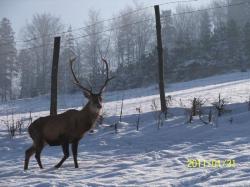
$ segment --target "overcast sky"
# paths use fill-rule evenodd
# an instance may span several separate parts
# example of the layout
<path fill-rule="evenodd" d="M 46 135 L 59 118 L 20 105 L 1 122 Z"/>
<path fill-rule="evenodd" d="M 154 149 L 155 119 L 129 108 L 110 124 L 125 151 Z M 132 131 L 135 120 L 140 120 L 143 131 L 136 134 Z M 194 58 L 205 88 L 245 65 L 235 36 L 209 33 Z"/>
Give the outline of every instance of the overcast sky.
<path fill-rule="evenodd" d="M 163 3 L 177 1 L 182 1 L 180 0 L 0 0 L 0 19 L 7 17 L 11 22 L 13 28 L 17 35 L 15 36 L 19 36 L 20 29 L 28 22 L 31 20 L 33 14 L 38 13 L 49 13 L 55 16 L 61 17 L 62 22 L 75 28 L 82 27 L 87 19 L 88 10 L 92 8 L 99 11 L 103 19 L 111 18 L 123 8 L 128 5 L 133 5 L 136 3 L 143 4 L 144 6 L 148 6 Z M 208 4 L 207 3 L 211 0 L 196 0 L 198 1 L 191 4 L 197 6 Z M 161 7 L 161 9 L 173 8 L 177 4 L 169 4 Z M 184 4 L 190 4 L 189 2 Z"/>

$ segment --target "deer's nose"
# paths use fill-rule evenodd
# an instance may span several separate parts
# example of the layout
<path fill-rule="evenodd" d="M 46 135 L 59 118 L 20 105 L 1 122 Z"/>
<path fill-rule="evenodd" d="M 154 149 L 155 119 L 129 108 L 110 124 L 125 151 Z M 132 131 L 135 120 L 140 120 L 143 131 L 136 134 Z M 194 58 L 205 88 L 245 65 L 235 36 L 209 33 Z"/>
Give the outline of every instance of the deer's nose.
<path fill-rule="evenodd" d="M 99 109 L 103 108 L 102 107 L 102 105 L 98 104 L 97 107 Z"/>

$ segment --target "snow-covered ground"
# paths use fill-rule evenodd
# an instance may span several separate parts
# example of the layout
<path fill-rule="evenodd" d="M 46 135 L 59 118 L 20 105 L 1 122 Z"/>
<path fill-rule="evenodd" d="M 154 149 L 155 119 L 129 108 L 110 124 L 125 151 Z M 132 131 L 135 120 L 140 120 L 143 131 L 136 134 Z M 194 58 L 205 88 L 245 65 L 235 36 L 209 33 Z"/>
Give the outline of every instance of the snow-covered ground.
<path fill-rule="evenodd" d="M 23 171 L 24 150 L 31 145 L 31 140 L 25 132 L 11 140 L 8 135 L 5 125 L 0 125 L 0 186 L 179 186 L 250 186 L 250 114 L 247 101 L 250 95 L 250 72 L 245 73 L 236 73 L 181 83 L 167 85 L 167 95 L 173 96 L 173 102 L 170 109 L 170 115 L 159 130 L 154 119 L 154 113 L 151 108 L 152 100 L 156 99 L 159 103 L 159 97 L 156 86 L 119 92 L 111 92 L 106 94 L 104 107 L 106 116 L 103 124 L 92 134 L 88 134 L 81 140 L 78 157 L 80 168 L 75 170 L 72 157 L 68 159 L 60 169 L 52 168 L 62 157 L 61 147 L 46 147 L 42 154 L 42 159 L 45 169 L 40 170 L 33 156 L 28 171 Z M 229 101 L 227 108 L 230 112 L 215 120 L 216 124 L 205 124 L 195 118 L 192 124 L 187 124 L 183 105 L 189 107 L 191 99 L 195 97 L 206 98 L 208 106 L 217 99 L 219 93 Z M 9 120 L 11 111 L 15 113 L 14 118 L 18 119 L 29 116 L 29 110 L 34 118 L 48 114 L 49 97 L 44 96 L 36 99 L 26 99 L 0 105 L 0 120 L 6 120 L 8 114 Z M 59 105 L 60 111 L 73 107 L 78 109 L 84 101 L 81 94 L 59 96 Z M 220 167 L 204 167 L 203 163 L 199 168 L 188 168 L 188 159 L 197 159 L 203 162 L 216 161 L 221 163 Z M 113 125 L 118 119 L 121 99 L 124 95 L 124 106 L 122 123 L 118 124 L 118 133 L 115 133 Z M 142 107 L 140 129 L 136 132 L 137 107 Z M 230 164 L 225 160 L 235 160 L 235 167 L 226 167 Z"/>

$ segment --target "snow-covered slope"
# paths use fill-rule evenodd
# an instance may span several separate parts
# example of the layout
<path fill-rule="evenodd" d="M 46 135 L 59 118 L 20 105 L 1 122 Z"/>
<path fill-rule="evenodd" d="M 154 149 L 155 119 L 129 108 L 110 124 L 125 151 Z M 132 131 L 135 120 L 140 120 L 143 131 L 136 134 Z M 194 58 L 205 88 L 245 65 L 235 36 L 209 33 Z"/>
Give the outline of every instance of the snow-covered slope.
<path fill-rule="evenodd" d="M 81 141 L 79 148 L 79 169 L 75 169 L 72 157 L 67 160 L 61 168 L 57 170 L 52 167 L 62 158 L 62 152 L 60 147 L 46 147 L 42 154 L 42 159 L 45 169 L 40 170 L 34 158 L 31 159 L 29 171 L 23 171 L 24 150 L 32 143 L 26 132 L 10 140 L 5 125 L 0 126 L 0 186 L 203 186 L 250 186 L 250 113 L 246 102 L 250 94 L 250 74 L 246 72 L 213 77 L 189 82 L 168 85 L 166 94 L 173 96 L 173 102 L 170 109 L 170 115 L 159 130 L 154 119 L 154 113 L 151 108 L 152 100 L 159 99 L 156 87 L 152 87 L 119 92 L 107 93 L 105 99 L 105 109 L 106 117 L 103 125 L 96 129 L 95 133 L 86 135 Z M 205 124 L 195 118 L 193 123 L 187 125 L 183 104 L 189 107 L 192 97 L 206 98 L 208 106 L 217 99 L 219 93 L 229 101 L 227 109 L 233 110 L 217 119 L 216 124 Z M 1 113 L 0 119 L 5 120 L 6 114 L 13 110 L 16 113 L 13 118 L 27 117 L 30 110 L 34 111 L 33 117 L 48 115 L 48 97 L 42 97 L 38 99 L 22 100 L 17 101 L 13 104 L 8 103 L 0 105 Z M 61 96 L 60 110 L 70 107 L 80 107 L 83 102 L 82 96 L 77 94 L 73 96 Z M 188 159 L 197 159 L 203 162 L 216 161 L 217 167 L 204 167 L 203 163 L 199 168 L 188 168 Z M 122 95 L 124 95 L 124 108 L 122 122 L 118 124 L 118 133 L 115 133 L 113 125 L 118 118 Z M 137 115 L 136 108 L 141 106 L 142 110 L 140 129 L 136 132 L 136 125 Z M 227 160 L 235 160 L 235 167 L 229 167 Z M 183 106 L 179 103 L 181 98 Z M 4 111 L 7 107 L 8 111 Z M 220 168 L 218 166 L 220 160 Z"/>

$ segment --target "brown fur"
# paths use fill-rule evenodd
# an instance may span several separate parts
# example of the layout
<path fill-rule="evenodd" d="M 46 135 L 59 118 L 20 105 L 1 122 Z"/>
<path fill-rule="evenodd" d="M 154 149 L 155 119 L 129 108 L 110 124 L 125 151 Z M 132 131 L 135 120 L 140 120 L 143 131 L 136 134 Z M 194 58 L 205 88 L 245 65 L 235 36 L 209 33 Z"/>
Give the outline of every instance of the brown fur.
<path fill-rule="evenodd" d="M 29 134 L 33 141 L 33 145 L 25 151 L 25 157 L 24 170 L 28 169 L 29 160 L 31 156 L 35 153 L 35 157 L 40 168 L 43 168 L 40 158 L 41 153 L 45 145 L 48 144 L 51 146 L 57 146 L 61 144 L 64 155 L 60 162 L 54 167 L 59 168 L 69 156 L 69 144 L 72 144 L 72 150 L 75 168 L 78 168 L 77 157 L 77 152 L 79 140 L 83 137 L 86 132 L 90 130 L 94 126 L 96 121 L 98 118 L 100 110 L 102 107 L 102 99 L 101 95 L 107 84 L 113 77 L 109 78 L 109 70 L 107 61 L 104 59 L 102 59 L 106 67 L 106 79 L 98 94 L 93 94 L 92 89 L 88 89 L 81 85 L 79 81 L 76 77 L 72 66 L 75 58 L 70 61 L 71 71 L 74 79 L 74 83 L 82 90 L 85 96 L 89 101 L 85 107 L 81 111 L 75 110 L 69 110 L 61 114 L 54 116 L 50 116 L 42 117 L 38 119 L 31 124 L 28 129 Z"/>
<path fill-rule="evenodd" d="M 25 162 L 24 169 L 28 169 L 29 158 L 38 150 L 38 154 L 36 154 L 36 158 L 39 166 L 42 168 L 42 165 L 40 159 L 40 154 L 44 146 L 48 144 L 51 146 L 65 145 L 72 144 L 72 152 L 74 144 L 78 144 L 79 140 L 83 137 L 86 132 L 90 130 L 94 126 L 97 119 L 98 119 L 100 108 L 97 108 L 95 104 L 89 101 L 87 105 L 80 111 L 76 110 L 69 110 L 61 114 L 54 116 L 50 116 L 42 117 L 36 120 L 29 126 L 28 131 L 30 136 L 33 140 L 33 144 L 30 148 L 26 150 Z M 74 158 L 75 163 L 75 167 L 79 167 L 78 166 L 76 158 Z M 69 156 L 66 152 L 65 158 Z M 58 165 L 55 167 L 60 167 L 62 163 Z M 76 156 L 73 152 L 73 156 L 77 157 Z M 64 147 L 63 149 L 65 154 Z"/>

